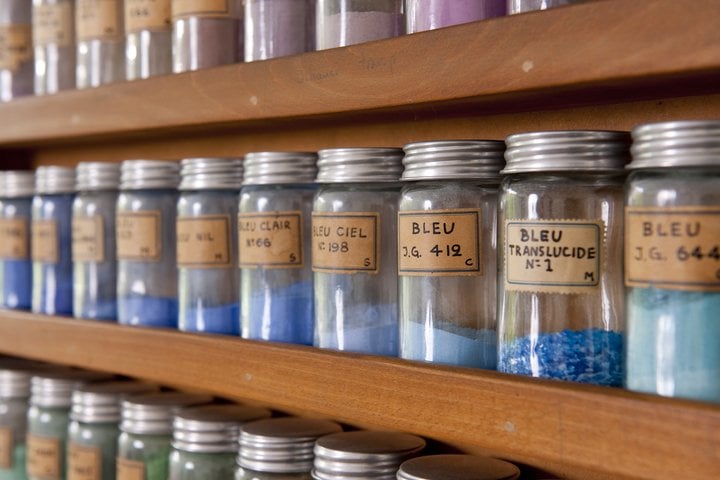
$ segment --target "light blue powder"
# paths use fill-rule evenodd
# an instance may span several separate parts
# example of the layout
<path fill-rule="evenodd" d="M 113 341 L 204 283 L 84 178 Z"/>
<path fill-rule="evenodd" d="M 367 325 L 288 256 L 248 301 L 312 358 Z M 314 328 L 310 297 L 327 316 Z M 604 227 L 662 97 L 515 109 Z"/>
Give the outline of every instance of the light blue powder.
<path fill-rule="evenodd" d="M 314 314 L 313 287 L 312 282 L 296 282 L 284 287 L 274 288 L 252 293 L 249 302 L 243 303 L 243 337 L 249 339 L 309 345 L 313 344 Z"/>
<path fill-rule="evenodd" d="M 178 303 L 176 298 L 169 298 L 140 295 L 131 294 L 117 299 L 118 317 L 118 321 L 123 324 L 137 326 L 177 328 L 178 322 Z"/>
<path fill-rule="evenodd" d="M 315 347 L 353 352 L 389 356 L 397 356 L 398 350 L 398 337 L 397 304 L 374 305 L 360 304 L 347 307 L 335 315 L 336 320 L 334 330 L 316 330 Z"/>
<path fill-rule="evenodd" d="M 497 334 L 495 330 L 464 328 L 448 322 L 436 321 L 436 324 L 442 325 L 446 329 L 428 327 L 417 322 L 409 321 L 401 324 L 401 335 L 400 356 L 405 359 L 452 365 L 490 369 L 496 369 L 497 353 Z"/>
<path fill-rule="evenodd" d="M 180 330 L 188 332 L 221 334 L 230 335 L 239 335 L 239 304 L 227 305 L 210 307 L 194 308 L 188 308 L 180 320 L 179 325 Z"/>

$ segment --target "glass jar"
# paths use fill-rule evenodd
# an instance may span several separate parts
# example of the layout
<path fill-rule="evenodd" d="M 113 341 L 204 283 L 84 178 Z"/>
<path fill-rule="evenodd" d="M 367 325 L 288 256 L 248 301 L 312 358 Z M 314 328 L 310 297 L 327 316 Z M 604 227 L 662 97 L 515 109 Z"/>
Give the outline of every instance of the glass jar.
<path fill-rule="evenodd" d="M 507 3 L 508 14 L 515 14 L 538 10 L 542 10 L 577 3 L 589 0 L 507 0 L 508 4 Z"/>
<path fill-rule="evenodd" d="M 405 359 L 490 369 L 495 369 L 497 358 L 496 304 L 497 300 L 497 254 L 496 245 L 498 188 L 505 147 L 503 141 L 437 141 L 416 143 L 405 146 L 403 181 L 409 182 L 402 188 L 398 217 L 400 356 Z"/>
<path fill-rule="evenodd" d="M 117 272 L 115 230 L 116 207 L 120 175 L 120 168 L 118 164 L 99 162 L 78 163 L 76 185 L 78 192 L 73 204 L 72 227 L 72 249 L 74 288 L 73 293 L 73 313 L 76 318 L 83 318 L 115 321 L 117 316 L 116 301 L 116 282 Z"/>
<path fill-rule="evenodd" d="M 315 458 L 311 477 L 317 480 L 344 480 L 351 477 L 381 480 L 395 480 L 399 466 L 406 460 L 415 456 L 425 448 L 426 443 L 422 438 L 404 433 L 376 431 L 354 431 L 333 434 L 322 437 L 317 440 L 314 450 Z"/>
<path fill-rule="evenodd" d="M 32 197 L 35 191 L 34 184 L 35 180 L 33 172 L 11 171 L 0 172 L 0 308 L 29 310 L 31 306 L 32 294 L 32 264 L 30 256 L 30 230 L 32 203 Z"/>
<path fill-rule="evenodd" d="M 123 24 L 124 17 L 123 0 L 77 0 L 75 22 L 75 29 L 77 33 L 77 52 L 76 83 L 78 89 L 98 86 L 125 80 L 125 40 Z"/>
<path fill-rule="evenodd" d="M 32 0 L 32 31 L 34 54 L 34 89 L 35 95 L 53 94 L 59 91 L 75 88 L 75 67 L 76 69 L 74 18 L 74 0 Z"/>
<path fill-rule="evenodd" d="M 314 343 L 317 347 L 355 352 L 393 356 L 398 355 L 397 254 L 397 209 L 402 169 L 402 150 L 391 148 L 348 148 L 323 150 L 319 152 L 319 172 L 317 181 L 323 185 L 315 197 L 312 218 L 312 254 L 316 319 Z"/>
<path fill-rule="evenodd" d="M 512 463 L 489 457 L 460 454 L 446 454 L 442 455 L 435 455 L 423 456 L 408 460 L 401 465 L 397 473 L 397 480 L 444 480 L 450 478 L 454 480 L 515 480 L 520 478 L 520 469 Z"/>
<path fill-rule="evenodd" d="M 245 177 L 240 198 L 238 223 L 239 229 L 241 280 L 241 311 L 242 337 L 249 339 L 312 345 L 314 336 L 313 281 L 311 261 L 311 219 L 313 198 L 317 190 L 315 183 L 317 154 L 302 152 L 255 152 L 245 156 Z"/>
<path fill-rule="evenodd" d="M 262 60 L 308 52 L 314 50 L 315 33 L 315 0 L 245 0 L 244 31 L 245 38 L 244 45 L 244 58 L 246 62 Z"/>
<path fill-rule="evenodd" d="M 32 209 L 31 253 L 33 262 L 33 279 L 32 312 L 51 315 L 72 315 L 73 291 L 73 271 L 71 249 L 72 230 L 71 219 L 75 188 L 75 169 L 51 166 L 38 168 L 36 172 L 36 183 Z"/>
<path fill-rule="evenodd" d="M 171 0 L 125 0 L 124 5 L 125 49 L 125 74 L 127 80 L 134 80 L 172 73 L 172 35 L 171 12 Z"/>
<path fill-rule="evenodd" d="M 622 255 L 623 225 L 622 220 L 624 167 L 629 157 L 629 135 L 624 132 L 582 131 L 559 131 L 518 134 L 507 138 L 505 177 L 502 181 L 498 224 L 501 253 L 499 275 L 499 319 L 498 370 L 508 373 L 602 385 L 620 386 L 623 378 L 623 318 Z"/>
<path fill-rule="evenodd" d="M 240 62 L 243 58 L 243 0 L 226 0 L 219 2 L 172 0 L 172 9 L 173 26 L 172 35 L 173 72 L 178 73 Z"/>
<path fill-rule="evenodd" d="M 116 478 L 124 479 L 167 480 L 172 437 L 172 420 L 175 413 L 184 407 L 212 402 L 212 396 L 172 392 L 164 392 L 130 397 L 122 402 L 120 430 L 116 471 Z"/>
<path fill-rule="evenodd" d="M 177 205 L 177 250 L 179 313 L 179 329 L 183 331 L 239 335 L 239 274 L 237 259 L 237 200 L 242 180 L 242 162 L 236 159 L 208 158 L 183 159 L 181 166 L 180 196 Z"/>
<path fill-rule="evenodd" d="M 0 366 L 0 480 L 26 480 L 26 451 L 25 438 L 27 431 L 27 416 L 29 405 L 31 370 L 2 362 Z"/>
<path fill-rule="evenodd" d="M 322 436 L 342 432 L 341 426 L 335 422 L 324 420 L 287 417 L 255 421 L 245 424 L 240 431 L 240 447 L 237 459 L 237 468 L 234 480 L 310 480 L 314 457 L 313 450 L 316 440 Z"/>
<path fill-rule="evenodd" d="M 27 0 L 5 0 L 0 3 L 0 53 L 0 101 L 6 102 L 18 97 L 33 94 L 34 70 L 32 36 L 32 3 Z"/>
<path fill-rule="evenodd" d="M 406 0 L 406 25 L 407 33 L 413 33 L 462 24 L 505 15 L 507 11 L 507 0 L 454 0 L 450 2 L 439 0 Z"/>
<path fill-rule="evenodd" d="M 168 480 L 184 480 L 233 479 L 237 452 L 240 426 L 249 421 L 271 417 L 271 412 L 263 408 L 234 405 L 209 405 L 182 410 L 176 415 L 173 424 L 173 449 L 170 455 L 170 468 Z"/>
<path fill-rule="evenodd" d="M 317 50 L 321 50 L 345 46 L 398 36 L 404 34 L 403 0 L 317 0 L 316 15 L 316 42 Z"/>
<path fill-rule="evenodd" d="M 141 160 L 124 161 L 121 166 L 121 190 L 117 201 L 116 235 L 118 283 L 117 288 L 117 304 L 118 322 L 129 325 L 177 328 L 178 311 L 177 292 L 176 243 L 176 206 L 178 197 L 179 167 L 176 162 Z"/>
<path fill-rule="evenodd" d="M 720 121 L 684 121 L 641 125 L 634 130 L 633 159 L 626 189 L 625 275 L 627 336 L 626 361 L 626 387 L 632 390 L 720 403 L 720 325 L 717 320 L 720 309 L 720 192 L 717 187 L 720 176 Z"/>

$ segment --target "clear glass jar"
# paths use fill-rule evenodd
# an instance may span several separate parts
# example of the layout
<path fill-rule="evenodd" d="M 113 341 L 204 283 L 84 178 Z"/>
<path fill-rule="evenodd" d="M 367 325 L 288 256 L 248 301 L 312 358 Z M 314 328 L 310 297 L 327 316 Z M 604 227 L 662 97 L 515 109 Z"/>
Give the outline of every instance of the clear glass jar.
<path fill-rule="evenodd" d="M 505 15 L 507 11 L 507 0 L 455 0 L 451 1 L 425 0 L 406 0 L 406 25 L 407 33 L 413 33 L 462 24 Z"/>
<path fill-rule="evenodd" d="M 444 480 L 448 478 L 455 480 L 515 480 L 520 478 L 520 469 L 515 465 L 509 462 L 494 458 L 462 454 L 445 454 L 424 456 L 408 460 L 401 464 L 397 474 L 397 480 Z"/>
<path fill-rule="evenodd" d="M 348 148 L 320 150 L 318 164 L 319 172 L 317 181 L 323 184 L 315 197 L 312 218 L 312 254 L 316 319 L 314 343 L 316 347 L 397 357 L 398 351 L 397 289 L 397 209 L 402 169 L 402 150 L 391 148 Z"/>
<path fill-rule="evenodd" d="M 501 253 L 498 285 L 499 293 L 499 311 L 498 370 L 510 373 L 562 380 L 613 386 L 621 386 L 623 377 L 623 289 L 622 285 L 623 197 L 624 167 L 629 157 L 629 135 L 623 132 L 583 131 L 559 131 L 511 135 L 507 140 L 505 177 L 502 183 L 498 224 Z"/>
<path fill-rule="evenodd" d="M 239 279 L 237 243 L 237 200 L 242 180 L 242 162 L 236 159 L 208 158 L 196 158 L 182 160 L 180 189 L 181 193 L 177 205 L 177 250 L 179 313 L 179 329 L 184 331 L 236 335 L 240 334 L 239 313 Z"/>
<path fill-rule="evenodd" d="M 222 2 L 188 2 L 184 0 L 173 0 L 172 5 L 173 26 L 172 35 L 173 72 L 177 73 L 242 62 L 244 48 L 243 19 L 243 0 L 226 0 Z"/>
<path fill-rule="evenodd" d="M 123 23 L 124 17 L 123 0 L 77 0 L 75 22 L 75 29 L 77 33 L 77 51 L 76 84 L 78 89 L 82 89 L 117 82 L 125 79 L 125 39 Z"/>
<path fill-rule="evenodd" d="M 172 73 L 172 35 L 171 12 L 171 0 L 125 0 L 124 4 L 125 49 L 125 74 L 127 80 L 134 80 Z"/>
<path fill-rule="evenodd" d="M 404 34 L 403 0 L 317 0 L 316 15 L 316 44 L 317 50 L 321 50 L 345 46 L 398 36 Z"/>
<path fill-rule="evenodd" d="M 302 152 L 255 152 L 245 156 L 245 177 L 239 203 L 238 234 L 241 247 L 239 261 L 241 269 L 241 321 L 243 338 L 249 339 L 312 345 L 314 336 L 313 281 L 311 258 L 311 219 L 313 198 L 317 190 L 315 183 L 317 154 Z"/>
<path fill-rule="evenodd" d="M 62 90 L 75 89 L 75 71 L 76 65 L 74 19 L 74 0 L 32 0 L 32 30 L 34 53 L 34 89 L 35 95 L 52 94 Z"/>
<path fill-rule="evenodd" d="M 627 337 L 626 360 L 626 387 L 632 390 L 720 403 L 720 325 L 717 320 L 720 306 L 720 193 L 718 186 L 720 175 L 720 121 L 684 121 L 642 125 L 633 130 L 633 159 L 626 189 L 625 276 Z"/>
<path fill-rule="evenodd" d="M 27 431 L 27 416 L 29 405 L 31 371 L 25 368 L 7 365 L 3 361 L 0 365 L 0 480 L 26 480 L 26 448 L 25 439 Z"/>
<path fill-rule="evenodd" d="M 416 143 L 405 146 L 404 171 L 402 179 L 407 182 L 401 192 L 398 217 L 400 358 L 489 369 L 495 369 L 497 358 L 497 328 L 496 323 L 497 283 L 497 197 L 505 147 L 503 141 L 438 141 Z"/>
<path fill-rule="evenodd" d="M 31 221 L 32 199 L 35 190 L 34 185 L 34 172 L 10 171 L 0 172 L 0 308 L 28 310 L 31 308 L 32 292 L 32 264 L 30 256 L 30 227 Z"/>
<path fill-rule="evenodd" d="M 576 3 L 580 3 L 587 0 L 507 0 L 507 4 L 508 14 L 515 14 L 538 10 L 543 10 L 566 5 Z"/>
<path fill-rule="evenodd" d="M 27 0 L 5 0 L 0 3 L 0 55 L 0 101 L 6 102 L 18 97 L 32 95 L 34 90 L 34 69 L 32 35 L 32 4 Z"/>
<path fill-rule="evenodd" d="M 176 251 L 176 208 L 178 196 L 179 166 L 176 162 L 141 160 L 124 161 L 121 166 L 121 191 L 118 197 L 116 224 L 117 270 L 117 303 L 118 323 L 130 325 L 177 328 L 178 313 Z"/>
<path fill-rule="evenodd" d="M 82 318 L 113 321 L 117 319 L 116 296 L 116 281 L 117 273 L 115 227 L 116 207 L 120 176 L 120 165 L 111 163 L 99 162 L 81 162 L 77 168 L 77 181 L 76 185 L 78 192 L 73 204 L 72 227 L 72 248 L 74 285 L 73 296 L 73 313 L 76 318 Z"/>
<path fill-rule="evenodd" d="M 244 31 L 245 38 L 244 45 L 244 58 L 246 62 L 269 59 L 279 57 L 298 54 L 314 50 L 315 32 L 315 0 L 245 0 Z"/>
<path fill-rule="evenodd" d="M 72 230 L 71 218 L 75 187 L 75 169 L 51 166 L 38 168 L 36 172 L 36 185 L 32 208 L 31 252 L 33 263 L 33 279 L 32 312 L 51 315 L 72 315 L 73 291 L 73 271 L 71 250 Z"/>

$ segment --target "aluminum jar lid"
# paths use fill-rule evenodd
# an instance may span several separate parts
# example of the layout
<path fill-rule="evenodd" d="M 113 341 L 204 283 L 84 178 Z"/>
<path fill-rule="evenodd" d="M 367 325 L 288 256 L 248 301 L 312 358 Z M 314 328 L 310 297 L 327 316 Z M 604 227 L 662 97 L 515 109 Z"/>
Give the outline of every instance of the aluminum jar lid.
<path fill-rule="evenodd" d="M 76 187 L 78 191 L 89 191 L 118 190 L 120 182 L 120 165 L 115 163 L 101 162 L 82 162 L 78 164 L 76 174 Z"/>
<path fill-rule="evenodd" d="M 189 158 L 181 161 L 181 180 L 179 190 L 239 190 L 243 179 L 243 166 L 241 160 L 234 158 Z"/>
<path fill-rule="evenodd" d="M 403 161 L 405 168 L 401 179 L 405 181 L 457 179 L 461 180 L 476 180 L 481 179 L 490 182 L 500 182 L 500 171 L 505 165 L 504 155 L 505 145 L 504 141 L 482 140 L 451 140 L 449 141 L 435 141 L 412 143 L 403 147 L 405 154 Z"/>
<path fill-rule="evenodd" d="M 35 191 L 35 174 L 31 171 L 0 171 L 0 198 L 7 198 L 30 197 L 34 195 Z"/>
<path fill-rule="evenodd" d="M 314 183 L 317 175 L 317 154 L 310 152 L 252 152 L 245 155 L 245 175 L 243 185 L 293 184 L 303 184 Z"/>
<path fill-rule="evenodd" d="M 59 370 L 44 372 L 34 375 L 31 380 L 31 391 L 30 404 L 42 407 L 70 407 L 73 391 L 83 385 L 88 383 L 112 379 L 112 376 L 104 373 L 76 370 Z"/>
<path fill-rule="evenodd" d="M 213 396 L 178 392 L 164 392 L 160 393 L 140 395 L 126 399 L 121 403 L 121 418 L 120 431 L 136 434 L 150 434 L 167 435 L 172 432 L 172 423 L 175 413 L 182 408 L 197 405 L 206 404 L 213 401 Z"/>
<path fill-rule="evenodd" d="M 72 395 L 72 405 L 70 419 L 85 423 L 112 423 L 120 421 L 120 404 L 123 399 L 133 395 L 157 391 L 158 386 L 146 383 L 127 381 L 117 381 L 92 384 L 81 387 L 74 391 Z"/>
<path fill-rule="evenodd" d="M 334 421 L 288 417 L 255 421 L 244 425 L 240 431 L 240 448 L 237 462 L 240 467 L 259 472 L 281 473 L 308 472 L 312 471 L 314 455 L 313 451 L 316 440 L 320 437 L 335 433 L 342 432 L 342 427 Z"/>
<path fill-rule="evenodd" d="M 720 167 L 720 119 L 710 121 L 677 121 L 645 124 L 637 127 L 631 132 L 634 142 L 632 148 L 633 161 L 628 165 L 627 169 L 667 168 L 676 167 Z"/>
<path fill-rule="evenodd" d="M 630 158 L 630 136 L 629 132 L 611 131 L 578 130 L 576 131 L 550 131 L 523 133 L 511 135 L 506 139 L 507 149 L 505 153 L 507 164 L 502 174 L 541 172 L 622 172 Z"/>
<path fill-rule="evenodd" d="M 520 478 L 520 469 L 512 463 L 489 457 L 458 454 L 423 456 L 408 460 L 401 465 L 397 473 L 397 480 L 514 480 Z"/>
<path fill-rule="evenodd" d="M 221 452 L 237 452 L 240 426 L 244 423 L 251 421 L 271 417 L 271 411 L 267 409 L 258 407 L 237 405 L 208 405 L 181 410 L 176 414 L 173 423 L 173 447 L 179 450 L 194 452 L 214 453 Z"/>
<path fill-rule="evenodd" d="M 75 192 L 76 174 L 75 169 L 57 166 L 45 166 L 37 168 L 35 175 L 35 188 L 36 194 L 56 194 L 71 193 Z"/>
<path fill-rule="evenodd" d="M 317 163 L 318 171 L 317 181 L 321 183 L 364 183 L 387 182 L 399 182 L 403 170 L 402 163 L 403 153 L 402 149 L 394 148 L 339 148 L 322 150 L 318 151 L 319 159 Z"/>
<path fill-rule="evenodd" d="M 26 398 L 30 396 L 31 386 L 31 378 L 35 372 L 23 367 L 0 365 L 0 398 Z"/>
<path fill-rule="evenodd" d="M 176 189 L 180 181 L 180 167 L 178 163 L 171 161 L 149 160 L 127 160 L 121 163 L 121 180 L 120 189 L 125 190 L 150 189 Z"/>
<path fill-rule="evenodd" d="M 358 431 L 333 434 L 318 439 L 314 449 L 315 457 L 312 475 L 315 480 L 367 479 L 388 480 L 395 479 L 396 473 L 401 463 L 407 459 L 413 456 L 425 447 L 425 442 L 422 438 L 409 434 L 394 432 L 368 431 Z"/>

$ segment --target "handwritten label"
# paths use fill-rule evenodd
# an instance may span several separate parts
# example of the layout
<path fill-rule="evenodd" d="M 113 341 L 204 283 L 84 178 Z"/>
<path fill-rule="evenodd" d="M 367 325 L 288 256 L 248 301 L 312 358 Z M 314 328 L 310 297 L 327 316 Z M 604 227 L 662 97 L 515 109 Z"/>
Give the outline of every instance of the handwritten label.
<path fill-rule="evenodd" d="M 27 434 L 27 472 L 29 477 L 33 477 L 40 478 L 44 480 L 61 480 L 61 458 L 60 439 L 55 437 L 44 437 L 31 434 Z"/>
<path fill-rule="evenodd" d="M 68 480 L 102 480 L 102 456 L 100 448 L 68 442 L 67 467 Z"/>
<path fill-rule="evenodd" d="M 89 217 L 82 217 L 74 216 L 72 220 L 72 255 L 73 261 L 84 262 L 103 262 L 105 257 L 104 246 L 104 224 L 102 216 L 97 215 Z"/>
<path fill-rule="evenodd" d="M 557 293 L 591 293 L 598 287 L 602 269 L 602 247 L 604 236 L 604 227 L 602 221 L 564 220 L 507 220 L 505 227 L 505 286 L 507 290 L 514 291 Z"/>
<path fill-rule="evenodd" d="M 171 31 L 171 0 L 125 0 L 125 28 L 127 33 L 135 33 L 143 30 L 164 31 Z"/>
<path fill-rule="evenodd" d="M 161 237 L 162 215 L 160 211 L 144 211 L 142 212 L 118 213 L 116 219 L 116 231 L 117 253 L 118 259 L 125 260 L 152 261 L 159 261 L 162 253 Z"/>
<path fill-rule="evenodd" d="M 231 266 L 231 258 L 230 215 L 207 215 L 195 218 L 177 218 L 177 262 L 179 267 L 202 268 L 219 268 Z"/>
<path fill-rule="evenodd" d="M 6 427 L 0 427 L 0 468 L 10 470 L 13 466 L 13 452 L 14 448 L 13 429 Z"/>
<path fill-rule="evenodd" d="M 28 231 L 28 221 L 20 218 L 11 218 L 9 219 L 0 219 L 0 258 L 7 260 L 23 260 L 29 258 Z"/>
<path fill-rule="evenodd" d="M 303 215 L 301 211 L 288 211 L 271 213 L 242 213 L 238 215 L 239 266 L 246 268 L 298 268 L 304 266 L 302 229 L 303 223 Z"/>
<path fill-rule="evenodd" d="M 312 217 L 312 263 L 314 271 L 322 272 L 351 274 L 356 273 L 369 273 L 374 274 L 379 271 L 378 263 L 380 236 L 379 214 L 375 212 L 339 213 L 323 213 L 313 212 Z"/>
<path fill-rule="evenodd" d="M 34 220 L 32 224 L 31 245 L 32 261 L 54 264 L 58 263 L 59 259 L 59 243 L 57 222 L 54 220 Z"/>
<path fill-rule="evenodd" d="M 74 27 L 73 8 L 70 0 L 60 0 L 57 4 L 33 5 L 33 26 L 32 30 L 33 42 L 35 46 L 45 46 L 51 44 L 56 44 L 61 47 L 73 45 L 74 39 Z"/>
<path fill-rule="evenodd" d="M 116 476 L 117 480 L 145 480 L 145 466 L 143 462 L 117 457 L 116 460 Z"/>
<path fill-rule="evenodd" d="M 242 12 L 233 7 L 238 2 L 230 2 L 227 0 L 172 0 L 172 13 L 173 19 L 181 18 L 191 16 L 209 17 L 220 18 L 226 17 L 241 18 Z"/>
<path fill-rule="evenodd" d="M 123 33 L 121 27 L 119 15 L 119 0 L 77 0 L 76 9 L 76 16 L 77 38 L 80 41 L 99 38 L 106 39 L 116 39 L 121 37 Z"/>
<path fill-rule="evenodd" d="M 32 27 L 29 25 L 0 25 L 0 70 L 8 70 L 15 73 L 23 63 L 32 59 Z"/>
<path fill-rule="evenodd" d="M 686 206 L 682 207 L 625 207 L 625 285 L 632 287 L 644 287 L 655 286 L 674 290 L 697 291 L 720 291 L 720 207 Z"/>
<path fill-rule="evenodd" d="M 449 209 L 431 212 L 425 211 L 407 211 L 398 213 L 398 266 L 400 275 L 415 276 L 436 276 L 481 275 L 482 271 L 480 251 L 481 237 L 479 209 Z"/>

